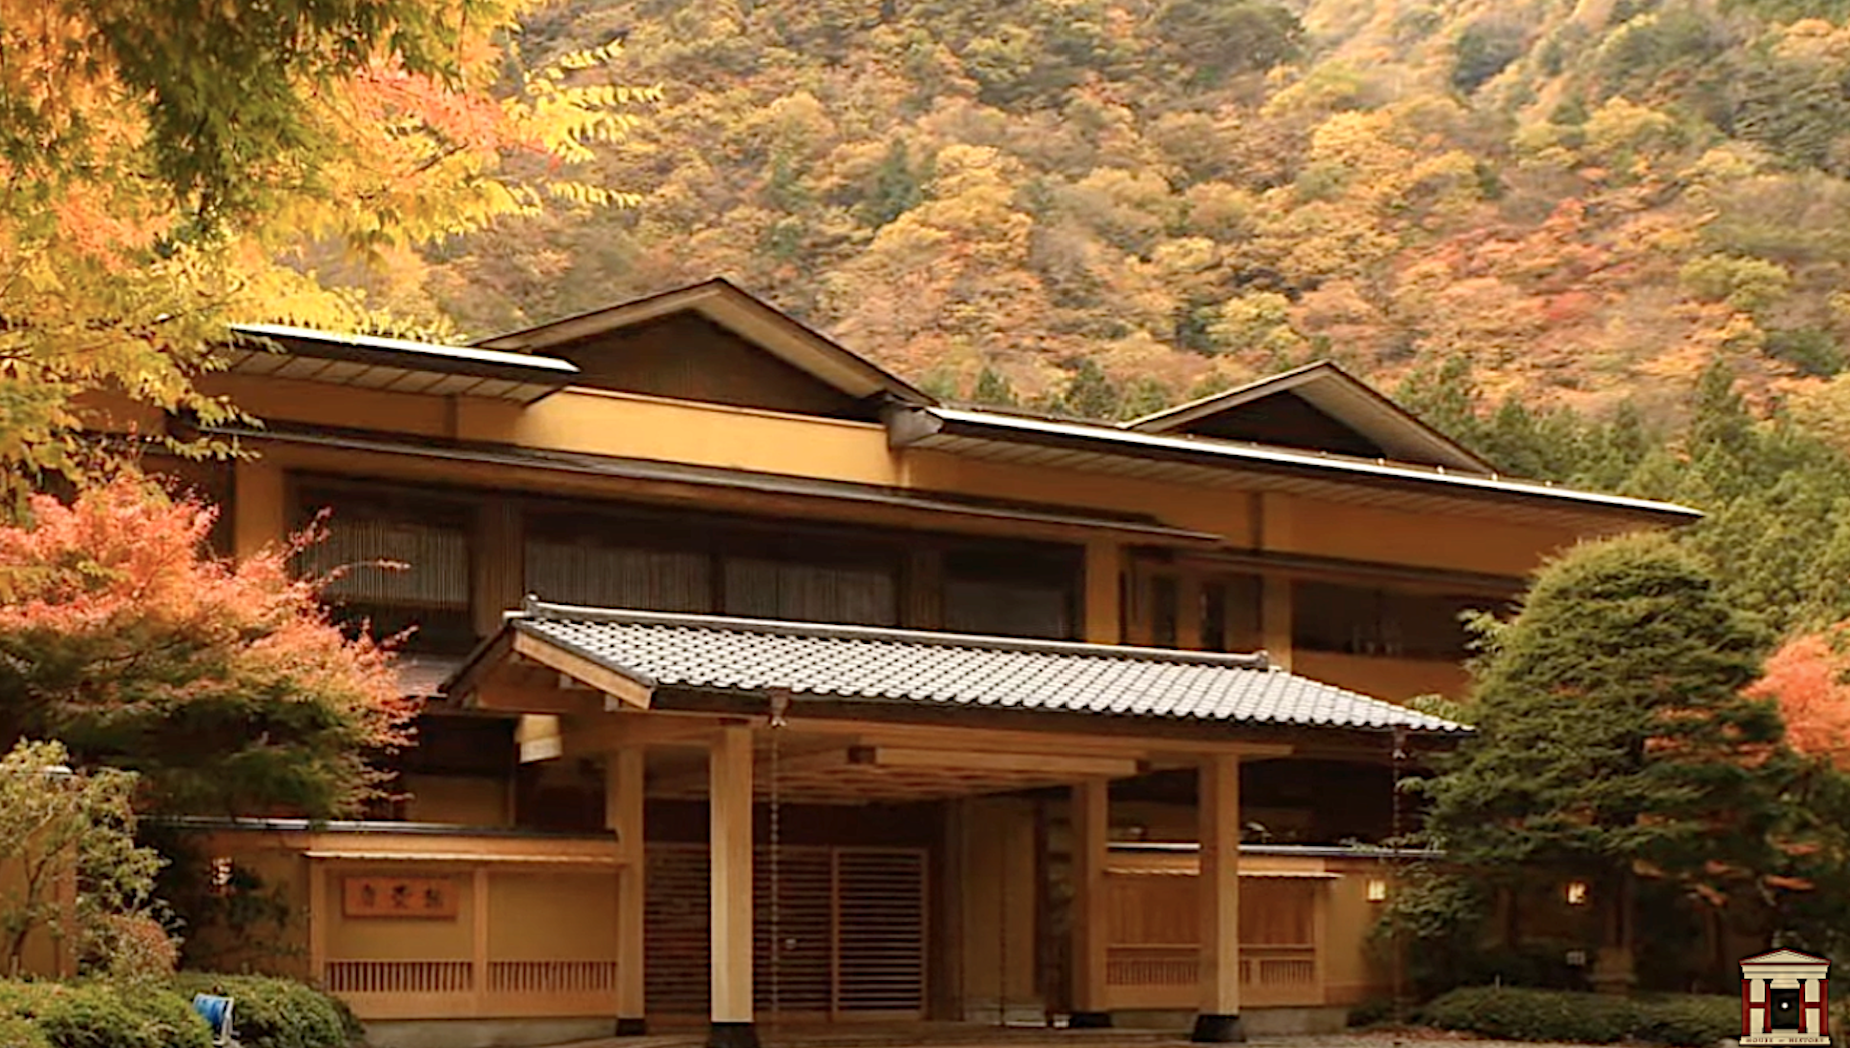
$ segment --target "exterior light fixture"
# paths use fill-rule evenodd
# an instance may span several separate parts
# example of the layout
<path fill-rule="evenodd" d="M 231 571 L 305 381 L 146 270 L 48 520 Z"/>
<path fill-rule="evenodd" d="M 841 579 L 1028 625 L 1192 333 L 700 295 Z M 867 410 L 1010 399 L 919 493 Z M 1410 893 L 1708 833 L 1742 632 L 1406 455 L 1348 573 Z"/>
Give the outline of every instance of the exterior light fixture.
<path fill-rule="evenodd" d="M 1586 881 L 1574 880 L 1566 883 L 1564 890 L 1564 898 L 1568 905 L 1576 906 L 1587 905 L 1589 898 L 1589 886 Z"/>
<path fill-rule="evenodd" d="M 1365 899 L 1370 902 L 1381 902 L 1386 900 L 1388 896 L 1388 885 L 1385 879 L 1375 878 L 1368 881 L 1365 888 Z"/>

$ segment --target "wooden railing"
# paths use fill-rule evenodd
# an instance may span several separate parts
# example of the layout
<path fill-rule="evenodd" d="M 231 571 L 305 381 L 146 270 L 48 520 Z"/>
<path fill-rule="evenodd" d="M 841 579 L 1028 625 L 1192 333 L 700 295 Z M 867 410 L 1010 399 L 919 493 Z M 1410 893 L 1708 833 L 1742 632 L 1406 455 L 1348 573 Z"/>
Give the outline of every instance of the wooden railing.
<path fill-rule="evenodd" d="M 327 962 L 324 974 L 324 986 L 331 992 L 342 995 L 370 995 L 375 994 L 414 995 L 471 993 L 473 989 L 474 964 L 467 960 L 343 960 Z"/>
<path fill-rule="evenodd" d="M 616 961 L 494 961 L 489 964 L 488 992 L 493 993 L 543 994 L 569 994 L 590 993 L 615 995 L 618 966 Z"/>
<path fill-rule="evenodd" d="M 432 1017 L 512 1017 L 602 1014 L 613 1009 L 619 964 L 613 960 L 498 960 L 488 962 L 482 973 L 468 960 L 333 960 L 324 965 L 323 976 L 326 989 L 341 996 L 364 1019 Z M 478 986 L 478 974 L 486 976 Z"/>
<path fill-rule="evenodd" d="M 1107 950 L 1106 983 L 1112 1008 L 1139 1008 L 1164 1009 L 1193 1007 L 1199 1000 L 1199 947 L 1194 944 L 1111 945 Z M 1240 973 L 1243 1005 L 1262 1006 L 1318 1005 L 1323 1003 L 1315 945 L 1250 944 L 1241 946 Z"/>

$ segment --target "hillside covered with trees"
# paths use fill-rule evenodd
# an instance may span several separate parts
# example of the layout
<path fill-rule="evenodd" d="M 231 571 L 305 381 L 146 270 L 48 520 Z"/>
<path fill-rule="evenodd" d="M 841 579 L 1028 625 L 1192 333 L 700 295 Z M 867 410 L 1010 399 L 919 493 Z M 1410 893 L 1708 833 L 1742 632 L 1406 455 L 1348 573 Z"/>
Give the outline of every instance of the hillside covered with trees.
<path fill-rule="evenodd" d="M 955 396 L 1049 401 L 1085 379 L 1061 407 L 1080 414 L 1125 416 L 1309 359 L 1331 356 L 1380 383 L 1462 356 L 1493 402 L 1509 393 L 1607 416 L 1628 396 L 1651 419 L 1673 418 L 1699 370 L 1718 354 L 1733 359 L 1753 396 L 1809 397 L 1843 366 L 1850 312 L 1850 33 L 1831 4 L 1711 0 L 994 0 L 754 0 L 694 5 L 658 0 L 574 0 L 542 9 L 520 42 L 529 62 L 623 37 L 622 77 L 665 87 L 665 100 L 595 163 L 600 184 L 641 194 L 640 208 L 547 214 L 508 222 L 393 270 L 398 307 L 479 334 L 723 274 L 905 374 Z"/>

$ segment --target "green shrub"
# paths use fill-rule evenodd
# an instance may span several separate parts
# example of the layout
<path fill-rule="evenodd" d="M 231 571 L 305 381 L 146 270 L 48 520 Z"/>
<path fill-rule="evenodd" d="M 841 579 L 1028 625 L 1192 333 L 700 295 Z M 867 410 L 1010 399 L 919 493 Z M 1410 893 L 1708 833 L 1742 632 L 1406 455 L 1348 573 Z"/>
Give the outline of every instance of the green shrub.
<path fill-rule="evenodd" d="M 0 1045 L 4 1045 L 8 1048 L 52 1048 L 51 1042 L 47 1040 L 42 1030 L 34 1023 L 24 1018 L 5 1016 L 0 1016 Z"/>
<path fill-rule="evenodd" d="M 1444 1029 L 1468 1031 L 1499 1039 L 1530 1041 L 1557 1041 L 1606 1044 L 1619 1040 L 1641 1023 L 1635 1007 L 1629 999 L 1588 994 L 1504 987 L 1474 987 L 1452 991 L 1428 1003 L 1421 1013 L 1428 1024 Z"/>
<path fill-rule="evenodd" d="M 1473 1032 L 1498 1039 L 1606 1044 L 1625 1039 L 1701 1048 L 1739 1033 L 1740 1004 L 1736 997 L 1669 995 L 1631 999 L 1593 994 L 1506 987 L 1474 987 L 1452 991 L 1427 1004 L 1420 1015 L 1425 1022 L 1443 1029 Z"/>
<path fill-rule="evenodd" d="M 341 1002 L 294 980 L 260 976 L 182 973 L 173 982 L 189 1001 L 198 992 L 234 998 L 233 1025 L 240 1044 L 247 1048 L 343 1048 L 359 1041 L 361 1026 Z"/>
<path fill-rule="evenodd" d="M 205 1023 L 193 1012 L 187 1000 L 169 990 L 156 986 L 126 986 L 100 982 L 73 983 L 0 981 L 0 1032 L 9 1034 L 15 1025 L 34 1031 L 19 1043 L 50 1048 L 210 1048 L 210 1034 Z M 11 1046 L 14 1040 L 0 1041 Z"/>
<path fill-rule="evenodd" d="M 1725 1039 L 1740 1036 L 1741 1006 L 1739 998 L 1728 996 L 1676 995 L 1641 999 L 1639 1003 L 1647 1025 L 1632 1032 L 1638 1039 L 1691 1048 L 1703 1048 Z"/>

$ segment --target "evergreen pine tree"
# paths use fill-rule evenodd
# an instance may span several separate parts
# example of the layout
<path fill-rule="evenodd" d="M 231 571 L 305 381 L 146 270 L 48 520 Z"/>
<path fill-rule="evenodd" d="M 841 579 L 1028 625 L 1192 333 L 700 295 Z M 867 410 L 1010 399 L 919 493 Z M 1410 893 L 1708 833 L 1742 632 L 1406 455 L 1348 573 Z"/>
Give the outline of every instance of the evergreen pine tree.
<path fill-rule="evenodd" d="M 1013 407 L 1019 403 L 1019 399 L 1012 385 L 1005 376 L 991 367 L 985 366 L 978 375 L 972 394 L 972 400 L 979 404 L 998 407 Z"/>
<path fill-rule="evenodd" d="M 1775 707 L 1739 694 L 1757 671 L 1764 635 L 1723 599 L 1709 570 L 1665 535 L 1640 535 L 1579 547 L 1541 571 L 1515 620 L 1486 632 L 1487 649 L 1474 666 L 1473 705 L 1480 734 L 1428 788 L 1432 803 L 1428 829 L 1453 863 L 1506 888 L 1534 879 L 1585 878 L 1603 918 L 1606 960 L 1629 972 L 1640 886 L 1655 896 L 1669 892 L 1717 905 L 1758 891 L 1758 873 L 1779 867 L 1767 838 L 1778 817 L 1780 784 L 1792 767 Z"/>
<path fill-rule="evenodd" d="M 1061 396 L 1060 409 L 1063 413 L 1079 418 L 1103 420 L 1115 418 L 1123 398 L 1121 390 L 1094 361 L 1082 358 Z"/>

